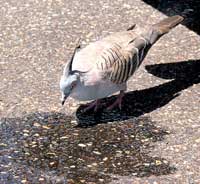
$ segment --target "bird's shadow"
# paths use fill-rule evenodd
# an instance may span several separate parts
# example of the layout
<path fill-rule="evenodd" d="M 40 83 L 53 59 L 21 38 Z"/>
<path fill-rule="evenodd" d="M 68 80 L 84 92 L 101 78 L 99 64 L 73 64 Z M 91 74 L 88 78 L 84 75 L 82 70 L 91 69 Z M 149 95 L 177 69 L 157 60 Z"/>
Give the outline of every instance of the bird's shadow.
<path fill-rule="evenodd" d="M 78 126 L 82 127 L 86 127 L 95 125 L 100 123 L 104 123 L 116 121 L 125 120 L 136 117 L 138 117 L 146 113 L 151 112 L 165 105 L 178 96 L 179 96 L 181 91 L 191 86 L 200 82 L 200 60 L 190 60 L 181 62 L 162 64 L 148 65 L 145 67 L 148 72 L 158 77 L 165 79 L 172 79 L 172 80 L 163 84 L 146 89 L 128 92 L 125 96 L 123 102 L 122 106 L 122 110 L 116 109 L 109 111 L 105 110 L 105 107 L 113 101 L 115 100 L 116 96 L 112 96 L 101 100 L 105 105 L 99 111 L 95 113 L 92 110 L 86 113 L 82 113 L 83 108 L 85 108 L 85 105 L 82 105 L 77 109 L 76 114 L 79 124 Z"/>

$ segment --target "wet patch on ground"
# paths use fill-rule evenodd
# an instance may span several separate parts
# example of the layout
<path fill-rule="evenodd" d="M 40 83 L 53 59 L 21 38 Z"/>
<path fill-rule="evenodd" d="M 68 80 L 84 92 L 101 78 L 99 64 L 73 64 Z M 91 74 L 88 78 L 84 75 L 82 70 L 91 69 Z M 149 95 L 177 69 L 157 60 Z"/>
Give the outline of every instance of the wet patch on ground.
<path fill-rule="evenodd" d="M 1 126 L 0 131 L 1 136 L 0 151 L 1 173 L 0 181 L 8 183 L 107 183 L 115 178 L 115 175 L 127 176 L 128 175 L 139 177 L 154 175 L 163 175 L 173 173 L 176 169 L 167 162 L 164 158 L 153 157 L 149 156 L 149 152 L 153 149 L 153 142 L 162 141 L 169 132 L 159 127 L 149 117 L 142 117 L 135 119 L 131 119 L 120 122 L 108 122 L 105 124 L 100 124 L 96 123 L 96 126 L 78 126 L 77 121 L 72 118 L 60 113 L 33 113 L 20 118 L 7 118 L 1 119 Z"/>

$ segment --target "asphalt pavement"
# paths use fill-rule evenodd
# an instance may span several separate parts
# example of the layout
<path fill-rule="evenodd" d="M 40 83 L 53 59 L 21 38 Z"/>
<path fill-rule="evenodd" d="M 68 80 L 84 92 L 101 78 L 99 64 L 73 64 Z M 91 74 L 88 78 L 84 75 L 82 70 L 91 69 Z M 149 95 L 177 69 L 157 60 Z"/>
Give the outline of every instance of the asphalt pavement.
<path fill-rule="evenodd" d="M 200 184 L 200 54 L 200 43 L 199 14 L 195 13 L 200 6 L 195 0 L 180 1 L 176 1 L 118 0 L 113 1 L 99 0 L 71 0 L 0 0 L 0 129 L 0 184 L 34 184 L 39 183 L 86 184 L 147 184 Z M 115 99 L 114 95 L 103 100 L 104 106 L 96 113 L 92 112 L 82 113 L 85 103 L 69 99 L 64 107 L 61 107 L 59 87 L 59 82 L 63 67 L 71 56 L 77 39 L 81 38 L 82 47 L 113 32 L 125 30 L 135 23 L 139 26 L 148 26 L 170 15 L 182 14 L 186 17 L 183 23 L 159 40 L 151 50 L 140 68 L 128 82 L 128 90 L 123 102 L 122 110 L 106 111 L 104 107 Z"/>

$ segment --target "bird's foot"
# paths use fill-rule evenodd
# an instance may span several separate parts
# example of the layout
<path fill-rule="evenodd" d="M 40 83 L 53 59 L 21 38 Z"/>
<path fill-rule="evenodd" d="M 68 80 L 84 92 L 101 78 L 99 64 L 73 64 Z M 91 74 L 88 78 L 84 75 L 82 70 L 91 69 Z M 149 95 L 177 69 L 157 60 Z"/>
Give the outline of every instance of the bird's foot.
<path fill-rule="evenodd" d="M 84 108 L 83 111 L 84 112 L 86 112 L 94 108 L 94 112 L 96 112 L 98 109 L 99 108 L 100 100 L 95 100 L 95 101 L 89 104 L 88 107 Z"/>
<path fill-rule="evenodd" d="M 122 105 L 122 99 L 124 95 L 124 91 L 120 91 L 120 93 L 117 98 L 115 102 L 111 105 L 108 107 L 107 106 L 107 110 L 111 110 L 117 106 L 118 106 L 121 111 Z"/>

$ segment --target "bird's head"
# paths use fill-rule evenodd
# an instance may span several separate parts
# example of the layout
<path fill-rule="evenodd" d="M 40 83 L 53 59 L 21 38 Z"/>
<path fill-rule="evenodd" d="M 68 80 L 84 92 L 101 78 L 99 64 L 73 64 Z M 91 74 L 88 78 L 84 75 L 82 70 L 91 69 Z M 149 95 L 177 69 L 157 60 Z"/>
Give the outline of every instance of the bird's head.
<path fill-rule="evenodd" d="M 60 81 L 60 88 L 62 96 L 61 101 L 63 106 L 68 96 L 70 96 L 70 95 L 73 91 L 73 90 L 76 86 L 79 81 L 80 77 L 79 79 L 79 72 L 77 71 L 72 71 L 72 63 L 77 50 L 79 48 L 78 45 L 75 49 L 71 59 L 65 66 L 63 74 Z"/>
<path fill-rule="evenodd" d="M 61 102 L 63 106 L 68 96 L 70 96 L 70 95 L 73 91 L 73 90 L 76 86 L 79 80 L 79 76 L 75 73 L 74 74 L 70 74 L 70 75 L 66 77 L 67 76 L 62 76 L 60 82 L 60 88 L 62 96 L 61 99 Z"/>

